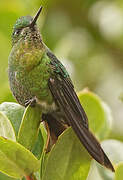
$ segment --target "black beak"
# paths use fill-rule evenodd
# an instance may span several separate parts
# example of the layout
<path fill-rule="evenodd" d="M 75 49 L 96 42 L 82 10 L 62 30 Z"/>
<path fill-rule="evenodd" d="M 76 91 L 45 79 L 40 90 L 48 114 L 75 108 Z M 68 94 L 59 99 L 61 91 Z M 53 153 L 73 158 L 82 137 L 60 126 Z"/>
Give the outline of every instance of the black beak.
<path fill-rule="evenodd" d="M 35 24 L 41 12 L 43 7 L 41 6 L 33 19 L 29 26 L 30 27 L 32 28 Z"/>

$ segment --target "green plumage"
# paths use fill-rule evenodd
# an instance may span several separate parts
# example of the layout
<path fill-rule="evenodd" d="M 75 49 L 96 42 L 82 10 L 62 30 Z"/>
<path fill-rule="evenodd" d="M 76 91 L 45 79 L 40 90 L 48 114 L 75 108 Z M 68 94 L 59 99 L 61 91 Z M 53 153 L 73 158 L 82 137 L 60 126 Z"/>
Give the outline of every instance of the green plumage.
<path fill-rule="evenodd" d="M 18 102 L 24 106 L 26 101 L 31 99 L 36 96 L 39 101 L 44 101 L 44 100 L 49 104 L 53 103 L 53 99 L 49 90 L 48 85 L 48 80 L 50 76 L 51 72 L 52 74 L 53 72 L 50 66 L 50 60 L 46 54 L 46 53 L 43 49 L 43 54 L 42 51 L 34 48 L 34 49 L 27 48 L 27 50 L 24 46 L 25 49 L 24 50 L 20 48 L 19 50 L 15 48 L 12 51 L 9 58 L 9 72 L 10 82 L 10 86 L 14 95 L 18 101 Z M 26 51 L 26 53 L 23 52 Z"/>
<path fill-rule="evenodd" d="M 26 102 L 35 97 L 37 98 L 40 103 L 45 101 L 47 105 L 51 105 L 53 103 L 53 99 L 51 95 L 50 91 L 48 87 L 48 80 L 53 72 L 52 68 L 50 64 L 50 58 L 46 55 L 47 49 L 41 39 L 41 37 L 36 27 L 35 28 L 32 33 L 31 31 L 28 27 L 24 29 L 21 29 L 25 26 L 27 26 L 29 22 L 30 24 L 31 17 L 27 16 L 27 20 L 26 17 L 19 18 L 16 23 L 14 27 L 13 37 L 13 47 L 9 57 L 9 72 L 10 86 L 13 93 L 19 103 L 24 106 Z M 19 31 L 18 35 L 15 31 Z M 21 23 L 22 20 L 22 25 Z"/>
<path fill-rule="evenodd" d="M 48 111 L 52 111 L 54 101 L 48 86 L 48 81 L 51 76 L 62 73 L 62 76 L 65 78 L 69 77 L 69 76 L 64 66 L 57 59 L 52 56 L 50 59 L 50 55 L 52 55 L 49 50 L 44 44 L 42 41 L 40 34 L 36 26 L 36 24 L 33 30 L 26 26 L 31 22 L 32 18 L 33 17 L 27 16 L 21 16 L 23 17 L 19 18 L 14 26 L 14 29 L 12 37 L 13 47 L 9 57 L 9 72 L 10 86 L 14 96 L 15 96 L 17 100 L 21 105 L 25 106 L 26 102 L 36 97 L 37 101 L 41 105 L 45 112 Z"/>
<path fill-rule="evenodd" d="M 15 24 L 12 36 L 12 49 L 9 58 L 9 76 L 10 86 L 14 96 L 21 105 L 25 106 L 31 103 L 35 100 L 35 104 L 40 106 L 43 113 L 42 119 L 47 121 L 52 137 L 56 139 L 62 133 L 66 127 L 71 126 L 82 144 L 83 144 L 91 156 L 97 161 L 104 166 L 114 171 L 114 169 L 111 163 L 101 147 L 97 140 L 90 131 L 88 125 L 88 119 L 84 110 L 82 107 L 76 94 L 72 82 L 66 69 L 62 64 L 51 51 L 47 48 L 43 42 L 38 29 L 36 25 L 36 21 L 40 13 L 42 8 L 41 7 L 34 18 L 28 16 L 24 16 L 18 19 Z"/>

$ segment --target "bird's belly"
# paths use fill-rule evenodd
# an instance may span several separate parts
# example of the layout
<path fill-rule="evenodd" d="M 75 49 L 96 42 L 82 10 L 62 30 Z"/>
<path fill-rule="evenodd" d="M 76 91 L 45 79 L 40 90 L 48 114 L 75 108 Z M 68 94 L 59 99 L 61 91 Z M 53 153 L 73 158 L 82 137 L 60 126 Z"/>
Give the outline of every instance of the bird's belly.
<path fill-rule="evenodd" d="M 19 104 L 25 106 L 25 102 L 29 101 L 34 98 L 36 98 L 38 103 L 42 108 L 45 111 L 50 111 L 55 108 L 55 104 L 51 93 L 48 86 L 48 80 L 50 77 L 48 73 L 46 72 L 42 72 L 40 68 L 39 70 L 38 68 L 34 70 L 28 73 L 28 72 L 10 71 L 9 70 L 10 86 L 12 91 Z"/>
<path fill-rule="evenodd" d="M 43 101 L 36 99 L 37 104 L 41 107 L 43 113 L 49 113 L 53 112 L 57 110 L 57 106 L 55 102 L 53 101 L 50 105 L 47 101 Z"/>

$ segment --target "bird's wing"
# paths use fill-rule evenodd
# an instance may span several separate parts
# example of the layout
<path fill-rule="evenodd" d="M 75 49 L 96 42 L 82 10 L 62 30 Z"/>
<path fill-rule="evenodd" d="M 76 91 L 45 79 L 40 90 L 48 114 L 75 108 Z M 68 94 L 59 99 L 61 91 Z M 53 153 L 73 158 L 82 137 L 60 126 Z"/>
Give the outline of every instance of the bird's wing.
<path fill-rule="evenodd" d="M 68 103 L 70 104 L 71 110 L 78 116 L 82 118 L 80 120 L 84 127 L 88 129 L 88 119 L 84 110 L 81 105 L 79 100 L 74 90 L 74 87 L 67 71 L 60 61 L 59 61 L 49 50 L 47 54 L 48 56 L 51 60 L 51 64 L 53 71 L 57 78 L 62 84 L 64 81 L 64 86 L 67 86 L 64 88 L 64 92 L 65 96 L 64 98 L 67 100 L 68 98 Z"/>
<path fill-rule="evenodd" d="M 86 114 L 84 111 L 74 90 L 74 88 L 70 79 L 68 75 L 67 74 L 66 70 L 52 53 L 50 52 L 51 53 L 46 55 L 48 55 L 49 58 L 50 56 L 52 66 L 54 66 L 54 74 L 49 80 L 49 87 L 52 94 L 56 102 L 65 115 L 65 117 L 67 122 L 72 128 L 76 134 L 91 156 L 97 161 L 101 164 L 114 171 L 114 169 L 110 161 L 104 152 L 99 143 L 92 133 L 89 131 L 88 126 L 88 122 Z"/>

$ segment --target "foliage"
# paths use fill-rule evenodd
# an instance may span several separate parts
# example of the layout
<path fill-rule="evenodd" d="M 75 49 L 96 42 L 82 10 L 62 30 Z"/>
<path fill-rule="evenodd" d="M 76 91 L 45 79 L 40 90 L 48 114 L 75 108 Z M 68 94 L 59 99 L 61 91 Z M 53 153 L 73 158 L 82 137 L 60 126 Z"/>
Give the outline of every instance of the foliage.
<path fill-rule="evenodd" d="M 123 85 L 122 81 L 123 71 L 123 21 L 123 15 L 122 11 L 123 7 L 123 1 L 119 0 L 87 0 L 83 1 L 65 0 L 29 0 L 24 1 L 20 0 L 1 0 L 0 3 L 0 53 L 1 57 L 0 62 L 0 103 L 2 103 L 0 106 L 0 136 L 5 137 L 0 139 L 0 144 L 5 143 L 8 148 L 10 144 L 16 148 L 10 150 L 10 158 L 8 163 L 8 158 L 9 152 L 4 152 L 6 148 L 1 149 L 0 153 L 5 155 L 0 156 L 7 158 L 6 164 L 0 162 L 1 171 L 7 174 L 0 173 L 0 180 L 14 180 L 7 175 L 13 176 L 8 169 L 11 162 L 14 175 L 21 176 L 33 172 L 35 177 L 39 180 L 41 175 L 45 180 L 51 178 L 47 175 L 53 175 L 54 180 L 66 178 L 66 179 L 75 178 L 81 179 L 81 172 L 83 175 L 83 179 L 93 180 L 110 180 L 115 179 L 122 180 L 123 144 L 123 125 L 122 116 L 123 104 L 118 97 L 122 99 Z M 104 168 L 99 166 L 94 160 L 90 161 L 88 155 L 75 137 L 71 129 L 69 129 L 62 134 L 50 153 L 45 156 L 44 149 L 46 142 L 46 132 L 42 124 L 39 128 L 40 118 L 41 114 L 29 107 L 26 109 L 19 105 L 13 102 L 15 101 L 10 91 L 7 74 L 8 58 L 11 48 L 11 43 L 10 41 L 13 25 L 18 17 L 26 14 L 34 15 L 40 5 L 44 6 L 42 14 L 37 22 L 42 33 L 43 40 L 47 45 L 54 52 L 67 68 L 78 91 L 86 87 L 97 93 L 101 98 L 89 91 L 78 92 L 78 96 L 88 116 L 90 129 L 94 133 L 101 143 L 109 157 L 113 162 L 116 168 L 115 175 Z M 18 160 L 13 162 L 17 148 L 20 154 L 27 154 L 31 158 L 25 160 L 25 168 L 22 164 L 21 155 Z M 41 170 L 31 167 L 33 160 L 35 164 L 41 162 Z M 66 158 L 66 162 L 70 167 L 66 165 L 59 160 L 61 156 Z M 52 168 L 55 168 L 57 175 L 61 175 L 58 179 Z M 66 142 L 71 145 L 70 147 L 64 145 Z M 76 147 L 78 151 L 71 147 L 72 145 Z M 33 119 L 35 123 L 32 129 Z M 51 167 L 52 159 L 54 166 Z M 76 150 L 79 156 L 75 155 Z M 30 169 L 25 169 L 29 165 Z M 66 153 L 64 157 L 62 153 Z M 71 137 L 69 142 L 68 137 Z M 69 164 L 74 161 L 74 164 Z M 34 135 L 32 139 L 32 132 Z M 104 99 L 104 103 L 101 99 Z"/>
<path fill-rule="evenodd" d="M 5 102 L 0 105 L 0 146 L 0 172 L 1 170 L 0 178 L 6 180 L 11 180 L 20 178 L 25 177 L 33 173 L 37 180 L 48 180 L 52 179 L 56 180 L 58 179 L 62 180 L 87 179 L 92 180 L 91 176 L 95 170 L 96 166 L 98 170 L 98 176 L 103 179 L 108 180 L 114 180 L 114 173 L 113 173 L 101 166 L 93 160 L 85 149 L 81 144 L 71 128 L 69 128 L 62 133 L 59 138 L 56 144 L 54 145 L 49 153 L 45 153 L 46 137 L 46 132 L 42 124 L 40 127 L 41 117 L 41 113 L 40 109 L 36 108 L 28 107 L 25 109 L 21 106 L 15 103 L 11 103 Z M 116 173 L 115 178 L 120 178 L 119 172 L 121 172 L 123 159 L 122 155 L 123 147 L 123 143 L 116 140 L 108 140 L 109 135 L 110 135 L 109 131 L 111 131 L 111 121 L 112 117 L 109 108 L 98 96 L 87 90 L 85 90 L 78 93 L 79 98 L 89 118 L 89 122 L 91 131 L 96 134 L 98 139 L 105 140 L 102 142 L 102 146 L 109 157 L 113 163 L 116 169 Z M 14 123 L 16 118 L 22 119 L 19 125 L 19 131 L 18 128 L 18 124 Z M 97 123 L 101 117 L 102 121 L 101 123 Z M 119 150 L 116 148 L 119 147 Z M 3 173 L 7 175 L 1 174 Z M 10 176 L 11 178 L 7 177 Z"/>

